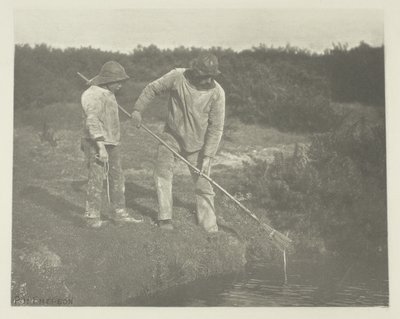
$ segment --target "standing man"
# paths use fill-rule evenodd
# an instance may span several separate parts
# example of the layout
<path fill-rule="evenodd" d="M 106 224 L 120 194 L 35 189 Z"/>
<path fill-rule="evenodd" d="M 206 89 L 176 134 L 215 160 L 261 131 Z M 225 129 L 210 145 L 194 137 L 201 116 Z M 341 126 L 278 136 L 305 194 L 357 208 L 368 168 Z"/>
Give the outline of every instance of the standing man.
<path fill-rule="evenodd" d="M 114 93 L 118 91 L 122 86 L 123 82 L 130 78 L 120 64 L 114 61 L 108 61 L 102 67 L 100 73 L 89 82 L 90 86 L 82 95 L 81 101 L 83 109 L 84 131 L 82 141 L 82 148 L 85 153 L 88 165 L 89 172 L 86 202 L 86 211 L 84 216 L 89 227 L 97 228 L 102 226 L 104 222 L 100 218 L 103 184 L 104 177 L 107 178 L 109 194 L 109 198 L 113 206 L 114 213 L 112 218 L 117 222 L 141 222 L 129 216 L 125 205 L 124 184 L 124 178 L 121 164 L 119 144 L 120 144 L 120 127 L 118 111 L 118 105 Z"/>
<path fill-rule="evenodd" d="M 188 69 L 179 68 L 173 70 L 146 86 L 135 104 L 132 117 L 139 128 L 142 120 L 141 113 L 155 96 L 166 92 L 170 94 L 168 106 L 168 113 L 163 137 L 169 146 L 206 174 L 210 175 L 211 160 L 215 155 L 222 136 L 225 111 L 225 94 L 223 88 L 213 79 L 219 74 L 217 57 L 212 54 L 206 53 L 201 55 L 192 63 L 192 67 Z M 157 160 L 154 175 L 158 198 L 159 208 L 158 218 L 160 227 L 166 229 L 173 229 L 172 220 L 172 186 L 174 159 L 173 153 L 161 143 L 158 148 Z M 214 202 L 215 194 L 211 185 L 207 180 L 192 172 L 191 172 L 195 187 L 198 223 L 208 232 L 218 232 L 218 227 L 216 221 Z"/>

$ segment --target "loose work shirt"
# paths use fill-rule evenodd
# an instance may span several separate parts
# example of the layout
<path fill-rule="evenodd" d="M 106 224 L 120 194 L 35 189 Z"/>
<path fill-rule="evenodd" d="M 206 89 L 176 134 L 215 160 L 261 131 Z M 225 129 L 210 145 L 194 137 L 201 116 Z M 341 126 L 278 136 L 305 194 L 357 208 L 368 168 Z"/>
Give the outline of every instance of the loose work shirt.
<path fill-rule="evenodd" d="M 165 75 L 147 85 L 135 103 L 134 110 L 142 111 L 153 99 L 157 95 L 167 92 L 170 94 L 168 106 L 167 127 L 182 143 L 183 149 L 188 152 L 194 152 L 203 149 L 205 156 L 214 157 L 222 136 L 225 112 L 225 93 L 221 86 L 214 80 L 214 88 L 203 90 L 196 89 L 185 77 L 183 68 L 179 68 L 171 71 Z"/>
<path fill-rule="evenodd" d="M 110 145 L 118 145 L 120 142 L 120 126 L 118 110 L 118 104 L 114 94 L 109 90 L 96 86 L 91 86 L 82 94 L 81 101 L 83 109 L 84 133 L 85 138 L 104 141 L 105 144 Z"/>

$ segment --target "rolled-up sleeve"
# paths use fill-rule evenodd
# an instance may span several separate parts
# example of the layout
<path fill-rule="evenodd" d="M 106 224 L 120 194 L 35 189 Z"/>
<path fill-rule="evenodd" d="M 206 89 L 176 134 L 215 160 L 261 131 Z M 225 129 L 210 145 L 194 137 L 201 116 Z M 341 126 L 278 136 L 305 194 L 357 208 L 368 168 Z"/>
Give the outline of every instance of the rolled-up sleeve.
<path fill-rule="evenodd" d="M 204 153 L 205 156 L 214 157 L 217 151 L 220 142 L 222 137 L 224 124 L 225 114 L 225 94 L 222 87 L 211 105 L 209 116 L 209 123 L 207 129 L 205 138 Z"/>
<path fill-rule="evenodd" d="M 91 138 L 98 141 L 104 140 L 104 133 L 102 128 L 101 121 L 99 115 L 101 114 L 103 106 L 103 102 L 100 96 L 92 94 L 84 94 L 82 97 L 82 104 L 86 119 L 85 120 L 85 124 Z"/>
<path fill-rule="evenodd" d="M 178 75 L 176 68 L 160 78 L 148 84 L 143 90 L 139 97 L 134 106 L 134 111 L 142 112 L 151 102 L 156 96 L 167 92 L 172 89 L 177 75 Z"/>

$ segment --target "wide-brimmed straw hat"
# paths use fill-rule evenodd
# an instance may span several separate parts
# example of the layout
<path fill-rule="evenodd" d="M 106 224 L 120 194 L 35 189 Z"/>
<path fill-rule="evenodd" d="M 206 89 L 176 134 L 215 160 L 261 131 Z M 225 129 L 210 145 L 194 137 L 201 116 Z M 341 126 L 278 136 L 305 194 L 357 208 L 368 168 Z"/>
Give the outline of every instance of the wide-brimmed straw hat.
<path fill-rule="evenodd" d="M 89 83 L 91 85 L 101 85 L 116 82 L 125 81 L 125 80 L 129 79 L 129 77 L 126 73 L 124 68 L 118 62 L 112 61 L 107 61 L 102 67 L 99 74 L 90 80 Z"/>

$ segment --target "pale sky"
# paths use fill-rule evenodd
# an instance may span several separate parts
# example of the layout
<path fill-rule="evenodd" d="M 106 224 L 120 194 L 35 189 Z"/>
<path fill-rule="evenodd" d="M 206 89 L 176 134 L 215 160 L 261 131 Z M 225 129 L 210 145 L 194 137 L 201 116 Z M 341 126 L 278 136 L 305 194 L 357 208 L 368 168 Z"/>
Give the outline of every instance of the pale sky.
<path fill-rule="evenodd" d="M 83 10 L 14 10 L 15 42 L 32 44 L 45 43 L 55 47 L 75 47 L 88 46 L 115 51 L 129 52 L 139 44 L 144 45 L 154 44 L 162 48 L 184 46 L 208 47 L 217 46 L 241 50 L 264 43 L 268 46 L 285 46 L 288 42 L 292 45 L 320 52 L 332 46 L 332 42 L 348 43 L 351 48 L 363 41 L 375 46 L 383 44 L 383 12 L 375 9 L 173 9 Z"/>

